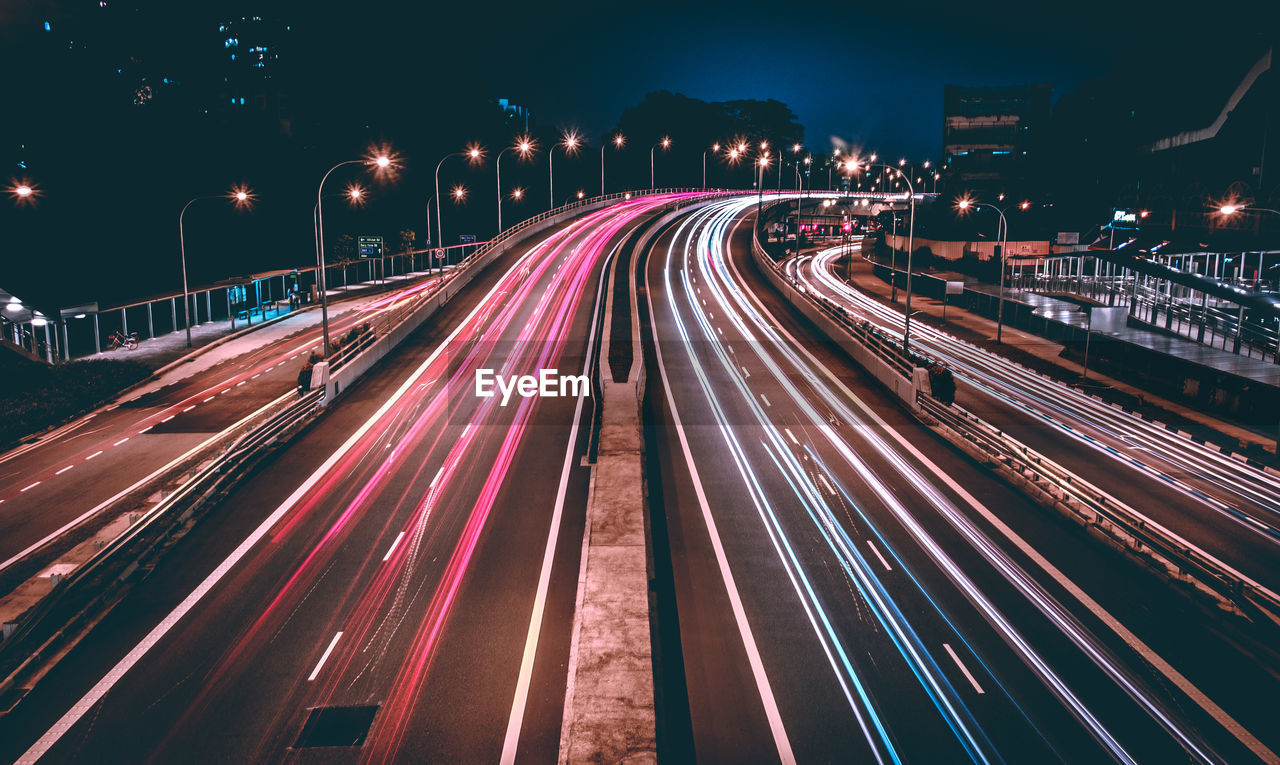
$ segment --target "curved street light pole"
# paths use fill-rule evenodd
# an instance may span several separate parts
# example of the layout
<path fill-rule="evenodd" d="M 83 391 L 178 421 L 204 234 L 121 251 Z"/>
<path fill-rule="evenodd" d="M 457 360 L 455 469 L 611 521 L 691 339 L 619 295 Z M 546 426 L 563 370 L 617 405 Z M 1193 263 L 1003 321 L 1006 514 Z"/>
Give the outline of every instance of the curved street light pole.
<path fill-rule="evenodd" d="M 999 208 L 989 203 L 966 201 L 962 206 L 978 208 L 986 207 L 996 211 L 999 215 L 999 221 L 997 235 L 997 240 L 1000 244 L 999 265 L 1000 270 L 999 293 L 997 316 L 997 343 L 1002 343 L 1002 326 L 1003 308 L 1005 301 L 1005 278 L 1007 251 L 1007 234 L 1008 228 L 1006 214 L 1006 209 Z"/>
<path fill-rule="evenodd" d="M 910 355 L 909 343 L 910 339 L 911 304 L 912 288 L 912 256 L 914 229 L 915 194 L 913 185 L 909 177 L 902 172 L 900 168 L 881 163 L 872 163 L 865 166 L 869 169 L 873 167 L 878 167 L 891 173 L 896 172 L 906 182 L 909 192 L 909 231 L 907 253 L 907 274 L 903 349 L 904 355 L 909 361 Z"/>
<path fill-rule="evenodd" d="M 317 281 L 321 299 L 322 331 L 323 344 L 322 353 L 323 358 L 327 360 L 330 352 L 330 341 L 327 308 L 327 289 L 325 272 L 326 266 L 325 262 L 323 220 L 323 207 L 321 201 L 324 185 L 331 173 L 343 166 L 353 164 L 367 164 L 366 160 L 348 160 L 335 165 L 326 172 L 321 181 L 317 191 L 316 224 L 317 246 Z"/>
<path fill-rule="evenodd" d="M 502 224 L 502 192 L 501 185 L 500 162 L 503 155 L 514 147 L 506 147 L 499 152 L 496 162 L 497 184 L 497 219 L 498 223 L 497 234 L 500 235 L 503 229 Z"/>
<path fill-rule="evenodd" d="M 184 300 L 184 316 L 186 336 L 186 347 L 192 348 L 190 312 L 190 300 L 185 255 L 184 215 L 187 209 L 196 201 L 221 198 L 217 196 L 198 196 L 185 204 L 179 215 L 181 264 Z"/>
<path fill-rule="evenodd" d="M 665 149 L 668 148 L 671 142 L 669 137 L 664 137 L 663 139 L 651 147 L 651 190 L 656 189 L 655 178 L 655 163 L 654 154 L 657 147 L 661 146 Z"/>

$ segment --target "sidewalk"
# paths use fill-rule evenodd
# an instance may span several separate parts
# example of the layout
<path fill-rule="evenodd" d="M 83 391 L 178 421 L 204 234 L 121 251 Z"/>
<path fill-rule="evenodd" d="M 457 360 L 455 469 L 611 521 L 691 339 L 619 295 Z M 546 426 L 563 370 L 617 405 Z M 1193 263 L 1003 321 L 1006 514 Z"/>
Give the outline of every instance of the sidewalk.
<path fill-rule="evenodd" d="M 1251 453 L 1264 449 L 1266 460 L 1275 465 L 1275 438 L 1213 416 L 1090 369 L 1086 381 L 1082 365 L 1062 355 L 1064 345 L 1005 324 L 1002 343 L 996 344 L 996 322 L 953 305 L 946 307 L 946 322 L 942 322 L 943 306 L 942 301 L 912 294 L 913 319 L 940 328 L 962 339 L 1073 386 L 1120 405 L 1145 417 L 1188 432 L 1197 438 L 1233 448 L 1252 445 Z M 891 285 L 874 275 L 871 261 L 859 256 L 853 260 L 852 280 L 857 289 L 890 306 Z M 1044 310 L 1053 314 L 1072 313 L 1063 304 L 1084 315 L 1077 304 L 1037 295 Z M 928 275 L 942 279 L 965 280 L 968 289 L 973 278 L 945 272 L 933 272 Z M 903 291 L 900 287 L 897 306 L 900 312 L 903 308 Z"/>
<path fill-rule="evenodd" d="M 263 336 L 259 346 L 321 323 L 320 306 L 318 302 L 294 310 L 284 309 L 269 314 L 266 318 L 257 317 L 249 327 L 243 320 L 236 321 L 233 329 L 231 320 L 220 320 L 193 325 L 191 329 L 192 348 L 187 348 L 185 331 L 181 329 L 140 341 L 137 350 L 106 350 L 75 360 L 108 360 L 140 362 L 156 372 L 189 357 L 201 356 L 232 338 L 278 325 L 285 325 L 289 330 L 283 334 L 275 333 Z M 427 272 L 412 272 L 387 278 L 384 285 L 378 282 L 353 283 L 345 287 L 332 288 L 326 291 L 329 302 L 330 322 L 350 309 L 347 300 L 353 296 L 380 294 L 384 289 L 405 281 L 427 276 Z M 230 357 L 217 354 L 216 363 Z M 238 355 L 244 352 L 241 348 L 232 355 Z"/>

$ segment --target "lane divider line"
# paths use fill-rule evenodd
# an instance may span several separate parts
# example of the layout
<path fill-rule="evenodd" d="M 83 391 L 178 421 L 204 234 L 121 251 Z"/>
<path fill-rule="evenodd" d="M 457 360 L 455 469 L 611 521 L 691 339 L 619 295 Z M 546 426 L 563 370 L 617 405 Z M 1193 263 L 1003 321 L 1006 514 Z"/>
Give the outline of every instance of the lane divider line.
<path fill-rule="evenodd" d="M 314 681 L 332 652 L 339 640 L 343 636 L 343 631 L 337 632 L 319 660 L 317 664 L 308 678 L 308 682 Z"/>
<path fill-rule="evenodd" d="M 986 693 L 968 669 L 962 662 L 949 643 L 943 643 L 943 647 L 968 680 L 978 694 L 983 695 Z"/>
<path fill-rule="evenodd" d="M 382 560 L 385 562 L 389 561 L 398 545 L 402 540 L 405 535 L 405 531 L 401 531 L 397 536 L 390 547 Z"/>

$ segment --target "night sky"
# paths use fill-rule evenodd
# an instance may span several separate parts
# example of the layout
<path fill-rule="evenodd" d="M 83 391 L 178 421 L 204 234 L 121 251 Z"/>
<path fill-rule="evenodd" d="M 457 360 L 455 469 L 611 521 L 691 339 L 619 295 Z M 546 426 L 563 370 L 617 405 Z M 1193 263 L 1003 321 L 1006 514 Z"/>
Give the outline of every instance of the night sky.
<path fill-rule="evenodd" d="M 935 158 L 940 150 L 941 86 L 1053 82 L 1059 95 L 1086 79 L 1106 72 L 1117 56 L 1194 59 L 1202 55 L 1206 71 L 1214 64 L 1199 41 L 1221 41 L 1257 30 L 1259 22 L 1275 16 L 1261 3 L 1234 3 L 1212 8 L 1202 3 L 990 3 L 642 3 L 414 3 L 367 1 L 363 2 L 201 3 L 196 11 L 185 3 L 158 4 L 149 12 L 163 14 L 174 39 L 206 34 L 218 18 L 244 13 L 272 15 L 296 26 L 295 51 L 311 75 L 332 83 L 335 107 L 359 109 L 360 95 L 371 82 L 396 81 L 417 97 L 436 102 L 439 117 L 447 119 L 450 95 L 469 90 L 527 105 L 541 120 L 575 126 L 596 137 L 648 91 L 663 89 L 706 100 L 771 97 L 787 103 L 798 115 L 813 150 L 825 150 L 831 135 L 890 154 Z M 7 40 L 87 3 L 11 1 L 0 8 L 0 31 Z"/>

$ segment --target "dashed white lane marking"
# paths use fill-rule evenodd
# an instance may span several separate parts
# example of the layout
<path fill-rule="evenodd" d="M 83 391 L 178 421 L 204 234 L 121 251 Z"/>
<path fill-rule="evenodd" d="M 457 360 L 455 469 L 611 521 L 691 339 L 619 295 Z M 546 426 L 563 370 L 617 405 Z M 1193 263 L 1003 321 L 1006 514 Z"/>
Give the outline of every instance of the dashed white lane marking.
<path fill-rule="evenodd" d="M 787 428 L 783 428 L 787 435 L 794 445 L 798 446 L 800 445 L 798 441 L 792 432 Z"/>
<path fill-rule="evenodd" d="M 247 381 L 243 380 L 236 384 L 236 388 L 244 385 L 248 382 Z"/>
<path fill-rule="evenodd" d="M 40 485 L 41 481 L 37 481 L 19 491 L 21 493 L 25 492 Z"/>
<path fill-rule="evenodd" d="M 888 562 L 880 552 L 872 540 L 868 539 L 867 542 L 873 552 L 887 571 L 892 571 L 892 568 Z"/>
<path fill-rule="evenodd" d="M 309 682 L 315 680 L 327 660 L 344 632 L 338 631 L 331 642 L 326 649 L 312 673 L 308 678 Z"/>
<path fill-rule="evenodd" d="M 719 327 L 717 327 L 717 332 L 722 335 L 723 335 L 723 332 L 721 328 Z"/>
<path fill-rule="evenodd" d="M 430 483 L 429 488 L 434 488 L 439 480 L 443 472 L 444 468 L 443 465 L 439 470 L 436 475 Z"/>
<path fill-rule="evenodd" d="M 143 434 L 151 430 L 154 426 L 155 425 L 151 425 L 139 431 L 139 435 Z"/>
<path fill-rule="evenodd" d="M 744 376 L 745 377 L 750 377 L 750 373 L 749 372 L 745 366 L 743 366 L 742 368 L 741 366 Z"/>
<path fill-rule="evenodd" d="M 825 475 L 819 472 L 818 477 L 823 486 L 831 495 L 835 496 L 837 493 L 835 489 L 827 479 Z"/>
<path fill-rule="evenodd" d="M 217 393 L 206 398 L 202 401 L 202 403 L 206 403 L 213 400 L 216 397 Z"/>
<path fill-rule="evenodd" d="M 195 408 L 196 405 L 191 405 L 183 409 L 181 413 L 185 413 Z"/>
<path fill-rule="evenodd" d="M 771 404 L 769 400 L 765 394 L 761 393 L 760 397 L 766 406 L 771 406 Z"/>
<path fill-rule="evenodd" d="M 383 559 L 383 563 L 389 561 L 394 551 L 405 535 L 405 532 L 401 531 L 397 536 L 388 550 Z"/>
<path fill-rule="evenodd" d="M 161 420 L 160 423 L 162 424 L 167 422 L 175 418 L 177 416 L 175 415 L 169 415 Z"/>
<path fill-rule="evenodd" d="M 113 446 L 118 446 L 128 441 L 130 437 L 126 437 L 114 443 Z"/>
<path fill-rule="evenodd" d="M 943 647 L 963 673 L 978 694 L 985 694 L 985 692 L 948 643 L 943 643 Z"/>
<path fill-rule="evenodd" d="M 256 379 L 262 374 L 260 373 L 256 374 L 255 374 L 249 379 Z"/>
<path fill-rule="evenodd" d="M 69 465 L 55 472 L 55 475 L 60 475 L 68 471 L 74 467 L 74 465 Z"/>
<path fill-rule="evenodd" d="M 90 460 L 102 454 L 104 452 L 100 450 L 90 455 L 85 458 L 86 461 Z"/>

